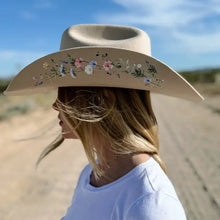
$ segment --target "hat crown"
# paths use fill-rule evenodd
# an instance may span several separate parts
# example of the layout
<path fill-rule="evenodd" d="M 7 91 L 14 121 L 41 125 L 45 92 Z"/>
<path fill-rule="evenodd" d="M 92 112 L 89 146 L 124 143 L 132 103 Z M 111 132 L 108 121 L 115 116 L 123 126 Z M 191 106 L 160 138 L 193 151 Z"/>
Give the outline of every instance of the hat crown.
<path fill-rule="evenodd" d="M 99 47 L 103 47 L 118 48 L 130 50 L 141 53 L 151 56 L 151 50 L 150 39 L 148 35 L 143 31 L 137 28 L 124 26 L 114 25 L 109 25 L 87 24 L 83 24 L 79 25 L 74 25 L 65 30 L 62 36 L 60 47 L 60 50 L 70 49 L 70 48 L 94 46 Z"/>

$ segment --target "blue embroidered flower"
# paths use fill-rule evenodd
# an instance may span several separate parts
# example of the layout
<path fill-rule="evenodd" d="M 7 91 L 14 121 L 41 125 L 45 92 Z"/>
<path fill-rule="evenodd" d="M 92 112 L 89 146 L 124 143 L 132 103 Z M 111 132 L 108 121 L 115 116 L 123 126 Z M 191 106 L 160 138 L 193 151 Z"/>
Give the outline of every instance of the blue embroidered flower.
<path fill-rule="evenodd" d="M 147 77 L 145 77 L 144 80 L 144 82 L 148 84 L 149 83 L 151 82 L 151 78 Z"/>
<path fill-rule="evenodd" d="M 66 61 L 62 61 L 62 63 L 67 64 L 69 63 Z"/>
<path fill-rule="evenodd" d="M 91 61 L 90 61 L 89 65 L 93 68 L 95 68 L 97 66 L 97 62 L 93 60 Z"/>

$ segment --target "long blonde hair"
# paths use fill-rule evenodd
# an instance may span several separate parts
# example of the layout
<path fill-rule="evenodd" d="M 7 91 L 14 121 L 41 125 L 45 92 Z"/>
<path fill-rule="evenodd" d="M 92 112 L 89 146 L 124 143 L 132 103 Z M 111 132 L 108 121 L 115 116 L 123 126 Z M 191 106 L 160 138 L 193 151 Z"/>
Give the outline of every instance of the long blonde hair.
<path fill-rule="evenodd" d="M 119 88 L 87 87 L 60 87 L 58 90 L 58 96 L 56 102 L 57 107 L 71 130 L 76 132 L 82 142 L 87 157 L 93 169 L 93 173 L 97 179 L 102 175 L 102 170 L 96 162 L 97 147 L 103 139 L 108 144 L 108 150 L 116 154 L 146 153 L 153 157 L 159 164 L 166 174 L 166 168 L 159 155 L 159 151 L 158 128 L 156 118 L 153 111 L 149 91 Z M 60 145 L 64 140 L 61 134 L 42 152 L 37 164 L 49 153 Z M 99 160 L 105 161 L 101 153 L 98 157 Z M 101 138 L 99 143 L 97 137 Z"/>

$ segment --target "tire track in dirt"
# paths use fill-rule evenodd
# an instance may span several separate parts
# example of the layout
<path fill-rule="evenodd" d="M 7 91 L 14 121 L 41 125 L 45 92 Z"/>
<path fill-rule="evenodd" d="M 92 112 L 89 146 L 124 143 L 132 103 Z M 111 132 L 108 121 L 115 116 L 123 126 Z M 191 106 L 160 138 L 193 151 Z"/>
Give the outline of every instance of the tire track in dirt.
<path fill-rule="evenodd" d="M 219 200 L 219 194 L 214 192 L 219 191 L 219 187 L 214 190 L 212 190 L 218 177 L 209 179 L 208 184 L 203 177 L 204 170 L 198 168 L 200 167 L 200 163 L 210 164 L 210 161 L 214 161 L 211 165 L 217 173 L 218 168 L 218 164 L 213 155 L 217 152 L 218 145 L 215 145 L 216 152 L 207 153 L 203 151 L 207 147 L 206 143 L 202 143 L 202 141 L 199 137 L 196 141 L 192 141 L 194 137 L 192 131 L 201 132 L 200 125 L 197 120 L 202 118 L 205 114 L 202 110 L 203 106 L 197 104 L 198 115 L 197 113 L 198 118 L 191 117 L 192 113 L 193 113 L 192 108 L 196 108 L 195 103 L 186 103 L 173 99 L 164 99 L 164 97 L 156 97 L 155 102 L 155 109 L 158 115 L 159 130 L 161 127 L 162 133 L 161 137 L 163 148 L 167 148 L 166 144 L 170 144 L 173 147 L 168 150 L 175 154 L 175 158 L 181 159 L 181 167 L 185 164 L 184 169 L 181 174 L 188 172 L 188 178 L 190 175 L 190 184 L 186 181 L 183 183 L 175 178 L 181 178 L 180 174 L 171 169 L 172 173 L 171 174 L 173 181 L 176 185 L 177 191 L 181 191 L 182 199 L 187 201 L 182 201 L 185 206 L 186 211 L 188 215 L 188 219 L 219 219 L 220 216 L 218 198 Z M 176 166 L 177 169 L 181 170 L 170 157 L 164 149 L 162 149 L 166 161 L 169 167 Z M 194 155 L 190 152 L 196 151 L 191 148 L 192 143 L 204 147 L 195 149 L 199 153 Z M 189 184 L 188 190 L 185 190 L 185 184 Z M 169 137 L 170 142 L 166 142 Z M 187 180 L 187 174 L 184 178 Z M 197 187 L 193 188 L 193 184 Z M 200 161 L 201 157 L 203 160 Z M 181 158 L 179 158 L 181 154 Z"/>

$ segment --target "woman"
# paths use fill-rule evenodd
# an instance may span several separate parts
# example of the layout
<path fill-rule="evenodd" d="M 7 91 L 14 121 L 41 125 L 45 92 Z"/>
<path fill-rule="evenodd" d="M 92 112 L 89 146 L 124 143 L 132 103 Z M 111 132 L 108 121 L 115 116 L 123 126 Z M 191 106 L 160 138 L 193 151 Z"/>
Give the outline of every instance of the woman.
<path fill-rule="evenodd" d="M 58 143 L 64 138 L 79 138 L 82 142 L 87 156 L 92 167 L 88 165 L 82 172 L 79 179 L 72 204 L 63 220 L 78 219 L 147 219 L 152 220 L 161 219 L 185 219 L 184 211 L 171 183 L 165 174 L 165 166 L 158 154 L 159 147 L 158 138 L 157 123 L 151 106 L 150 93 L 142 90 L 125 89 L 117 88 L 84 88 L 64 87 L 58 89 L 58 97 L 56 101 L 53 105 L 53 108 L 59 111 L 60 124 L 62 128 L 62 136 Z M 54 144 L 47 149 L 51 150 L 58 145 Z M 95 155 L 97 155 L 97 161 L 95 161 Z"/>
<path fill-rule="evenodd" d="M 63 142 L 67 138 L 79 138 L 82 142 L 89 164 L 81 172 L 73 198 L 72 203 L 63 219 L 67 220 L 74 219 L 80 220 L 95 219 L 130 220 L 179 220 L 186 219 L 184 211 L 173 186 L 166 174 L 166 168 L 158 153 L 159 149 L 157 122 L 151 106 L 150 91 L 163 94 L 197 101 L 203 99 L 201 95 L 185 80 L 176 72 L 150 55 L 150 40 L 146 33 L 136 28 L 130 27 L 106 25 L 76 25 L 69 28 L 64 32 L 61 43 L 61 51 L 42 58 L 29 65 L 18 74 L 9 86 L 5 94 L 11 95 L 16 94 L 26 94 L 30 92 L 40 92 L 53 89 L 58 89 L 58 96 L 52 107 L 59 112 L 58 116 L 63 133 L 52 144 L 47 147 L 40 157 L 38 162 Z"/>

